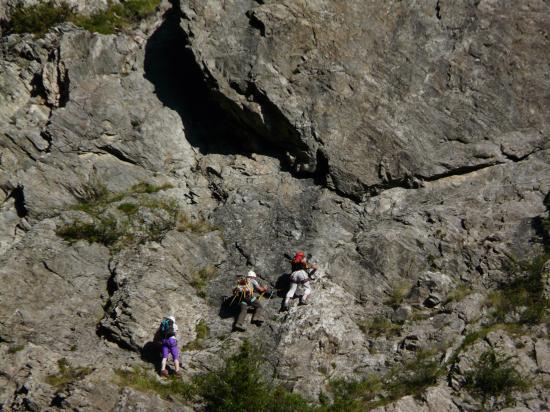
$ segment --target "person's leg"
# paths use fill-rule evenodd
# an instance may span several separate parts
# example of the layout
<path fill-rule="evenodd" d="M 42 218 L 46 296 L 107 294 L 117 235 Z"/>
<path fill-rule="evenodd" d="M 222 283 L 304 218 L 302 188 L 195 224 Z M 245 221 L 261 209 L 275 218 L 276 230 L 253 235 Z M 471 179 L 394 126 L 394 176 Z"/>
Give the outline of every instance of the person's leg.
<path fill-rule="evenodd" d="M 179 349 L 177 343 L 177 341 L 175 337 L 170 337 L 169 340 L 169 346 L 170 352 L 172 355 L 174 361 L 175 369 L 176 374 L 179 374 Z"/>
<path fill-rule="evenodd" d="M 253 316 L 252 321 L 260 325 L 263 323 L 264 319 L 263 314 L 263 310 L 264 312 L 263 306 L 259 301 L 259 299 L 257 299 L 253 302 L 252 306 L 254 306 L 255 310 Z"/>
<path fill-rule="evenodd" d="M 246 317 L 246 316 L 248 309 L 248 304 L 244 301 L 240 303 L 240 309 L 239 314 L 237 320 L 235 324 L 235 328 L 239 330 L 244 331 L 246 328 L 245 329 L 244 324 Z"/>
<path fill-rule="evenodd" d="M 167 359 L 170 351 L 166 339 L 162 339 L 162 352 L 161 371 L 161 375 L 163 376 L 167 376 L 166 366 L 167 362 Z"/>
<path fill-rule="evenodd" d="M 283 303 L 282 310 L 288 310 L 290 301 L 293 297 L 296 291 L 298 285 L 296 284 L 298 283 L 291 282 L 290 287 L 285 297 L 285 299 Z"/>
<path fill-rule="evenodd" d="M 311 292 L 311 289 L 310 282 L 307 282 L 303 284 L 304 290 L 304 292 L 300 300 L 300 303 L 303 305 L 307 304 L 307 300 Z"/>

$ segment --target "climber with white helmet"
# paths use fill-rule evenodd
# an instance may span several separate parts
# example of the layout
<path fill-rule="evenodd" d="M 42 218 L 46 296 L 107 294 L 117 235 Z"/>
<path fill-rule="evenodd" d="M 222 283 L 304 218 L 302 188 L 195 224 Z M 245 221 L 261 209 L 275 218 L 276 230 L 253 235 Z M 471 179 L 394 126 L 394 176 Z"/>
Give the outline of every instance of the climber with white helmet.
<path fill-rule="evenodd" d="M 157 333 L 161 340 L 162 357 L 161 366 L 161 376 L 164 378 L 168 377 L 168 372 L 166 368 L 169 354 L 171 354 L 174 362 L 175 372 L 177 376 L 181 375 L 179 360 L 179 352 L 176 335 L 178 331 L 178 327 L 175 321 L 175 317 L 171 315 L 166 315 L 162 320 Z"/>
<path fill-rule="evenodd" d="M 310 281 L 312 280 L 314 275 L 318 268 L 314 265 L 309 264 L 304 252 L 298 250 L 291 262 L 292 272 L 290 276 L 290 287 L 284 299 L 281 311 L 289 311 L 290 300 L 293 298 L 298 286 L 301 285 L 304 290 L 303 294 L 300 298 L 300 305 L 306 305 L 311 291 Z"/>
<path fill-rule="evenodd" d="M 247 274 L 247 276 L 238 279 L 237 284 L 233 291 L 233 299 L 237 301 L 239 305 L 239 313 L 234 328 L 235 330 L 242 331 L 246 330 L 244 324 L 247 312 L 249 307 L 254 307 L 254 312 L 252 322 L 260 326 L 263 322 L 263 307 L 260 301 L 260 297 L 267 292 L 268 288 L 259 284 L 257 274 L 251 269 Z M 260 294 L 259 296 L 255 295 L 258 293 Z"/>

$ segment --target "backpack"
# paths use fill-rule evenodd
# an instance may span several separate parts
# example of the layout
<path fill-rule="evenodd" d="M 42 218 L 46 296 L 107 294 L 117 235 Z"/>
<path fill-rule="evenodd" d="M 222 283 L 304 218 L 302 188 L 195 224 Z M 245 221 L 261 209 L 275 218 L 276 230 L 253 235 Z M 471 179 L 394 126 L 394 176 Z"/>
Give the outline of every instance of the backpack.
<path fill-rule="evenodd" d="M 237 298 L 239 302 L 252 298 L 254 294 L 254 288 L 251 282 L 246 278 L 241 278 L 237 280 L 237 284 L 233 290 L 233 295 Z"/>
<path fill-rule="evenodd" d="M 174 326 L 174 322 L 171 319 L 167 318 L 163 318 L 162 320 L 159 328 L 161 336 L 164 340 L 172 336 L 175 336 Z"/>

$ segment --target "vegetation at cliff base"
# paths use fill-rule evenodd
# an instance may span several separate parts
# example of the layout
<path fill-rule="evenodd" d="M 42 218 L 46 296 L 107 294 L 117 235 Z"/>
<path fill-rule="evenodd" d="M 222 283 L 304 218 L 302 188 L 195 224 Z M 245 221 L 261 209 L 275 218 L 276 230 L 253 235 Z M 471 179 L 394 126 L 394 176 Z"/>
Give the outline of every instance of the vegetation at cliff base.
<path fill-rule="evenodd" d="M 160 4 L 160 0 L 123 0 L 119 3 L 110 2 L 106 10 L 100 10 L 90 15 L 80 15 L 65 1 L 48 0 L 48 1 L 26 6 L 20 3 L 10 9 L 10 19 L 4 24 L 5 32 L 10 33 L 31 33 L 42 36 L 52 27 L 63 22 L 70 22 L 89 31 L 104 34 L 111 34 L 129 28 L 153 13 Z"/>

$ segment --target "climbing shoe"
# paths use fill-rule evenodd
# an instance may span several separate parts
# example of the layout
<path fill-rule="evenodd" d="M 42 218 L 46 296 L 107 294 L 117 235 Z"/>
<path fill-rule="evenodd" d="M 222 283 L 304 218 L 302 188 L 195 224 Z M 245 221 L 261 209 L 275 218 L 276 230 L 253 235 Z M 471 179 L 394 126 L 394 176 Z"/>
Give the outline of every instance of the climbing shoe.
<path fill-rule="evenodd" d="M 162 370 L 160 374 L 162 378 L 168 378 L 169 374 L 167 370 L 165 369 L 166 370 Z"/>
<path fill-rule="evenodd" d="M 179 371 L 175 371 L 174 373 L 177 377 L 181 377 L 182 375 L 182 374 L 181 370 L 177 370 Z"/>
<path fill-rule="evenodd" d="M 234 330 L 243 332 L 247 330 L 246 329 L 244 326 L 237 324 L 234 326 Z"/>

